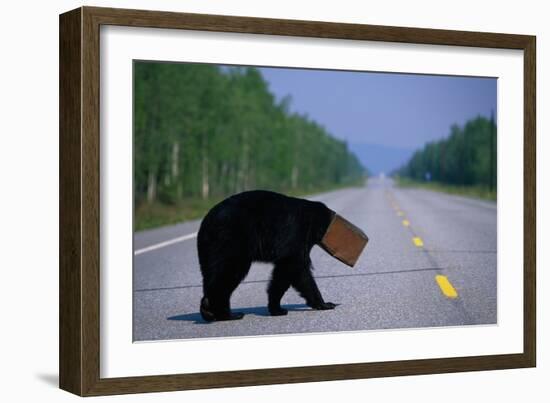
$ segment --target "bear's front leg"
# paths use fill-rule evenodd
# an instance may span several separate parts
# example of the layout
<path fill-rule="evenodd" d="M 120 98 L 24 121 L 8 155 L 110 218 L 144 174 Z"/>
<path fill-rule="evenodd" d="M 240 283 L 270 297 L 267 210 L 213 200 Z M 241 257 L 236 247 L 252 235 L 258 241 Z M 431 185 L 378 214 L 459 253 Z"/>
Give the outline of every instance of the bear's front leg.
<path fill-rule="evenodd" d="M 318 310 L 327 310 L 334 309 L 337 305 L 331 302 L 325 302 L 320 292 L 311 272 L 311 261 L 309 260 L 305 262 L 305 263 L 295 267 L 292 279 L 291 284 L 300 294 L 305 299 L 308 306 Z"/>
<path fill-rule="evenodd" d="M 280 304 L 281 299 L 286 291 L 289 289 L 291 283 L 291 279 L 290 275 L 292 267 L 286 262 L 282 261 L 276 263 L 273 271 L 271 280 L 268 289 L 268 310 L 272 316 L 280 316 L 287 315 L 288 311 L 282 308 Z"/>

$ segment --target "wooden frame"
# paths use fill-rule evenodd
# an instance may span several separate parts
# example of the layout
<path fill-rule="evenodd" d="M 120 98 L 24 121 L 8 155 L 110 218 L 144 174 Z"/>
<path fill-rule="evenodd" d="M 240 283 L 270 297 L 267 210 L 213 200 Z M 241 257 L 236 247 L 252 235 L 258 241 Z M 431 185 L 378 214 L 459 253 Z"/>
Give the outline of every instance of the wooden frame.
<path fill-rule="evenodd" d="M 82 396 L 287 383 L 438 373 L 532 367 L 536 365 L 536 289 L 535 285 L 536 247 L 536 149 L 535 145 L 536 79 L 536 42 L 533 36 L 318 22 L 100 8 L 84 7 L 60 15 L 60 301 L 60 388 Z M 129 26 L 346 39 L 425 44 L 452 45 L 524 50 L 524 352 L 516 354 L 318 366 L 120 378 L 100 378 L 99 257 L 99 181 L 99 29 L 102 24 Z"/>

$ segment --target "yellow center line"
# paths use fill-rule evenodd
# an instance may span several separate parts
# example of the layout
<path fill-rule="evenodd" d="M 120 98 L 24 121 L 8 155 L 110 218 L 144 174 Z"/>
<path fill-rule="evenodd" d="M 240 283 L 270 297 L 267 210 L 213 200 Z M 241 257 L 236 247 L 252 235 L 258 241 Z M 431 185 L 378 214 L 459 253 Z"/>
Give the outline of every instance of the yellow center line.
<path fill-rule="evenodd" d="M 446 297 L 451 298 L 453 299 L 458 297 L 458 293 L 457 292 L 451 283 L 446 276 L 442 275 L 437 275 L 436 274 L 435 279 L 439 286 L 442 292 Z"/>
<path fill-rule="evenodd" d="M 408 220 L 404 219 L 402 222 L 403 226 L 407 227 L 410 226 L 410 222 Z"/>
<path fill-rule="evenodd" d="M 420 237 L 413 237 L 412 240 L 415 246 L 419 247 L 423 247 L 425 245 Z"/>

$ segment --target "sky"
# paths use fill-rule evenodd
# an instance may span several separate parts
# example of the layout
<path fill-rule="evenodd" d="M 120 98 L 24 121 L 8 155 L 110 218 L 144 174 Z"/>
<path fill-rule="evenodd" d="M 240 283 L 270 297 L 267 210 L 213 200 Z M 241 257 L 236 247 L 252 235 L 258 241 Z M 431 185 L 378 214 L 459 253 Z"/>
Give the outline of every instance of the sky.
<path fill-rule="evenodd" d="M 335 137 L 346 140 L 351 148 L 372 171 L 387 171 L 392 166 L 404 163 L 415 149 L 421 148 L 427 142 L 448 136 L 452 124 L 462 125 L 468 120 L 480 115 L 490 117 L 492 110 L 496 116 L 497 79 L 490 78 L 358 72 L 277 68 L 260 68 L 261 73 L 278 101 L 289 94 L 292 99 L 290 111 L 305 114 L 322 125 Z M 367 158 L 374 165 L 382 165 L 375 169 L 368 166 Z"/>

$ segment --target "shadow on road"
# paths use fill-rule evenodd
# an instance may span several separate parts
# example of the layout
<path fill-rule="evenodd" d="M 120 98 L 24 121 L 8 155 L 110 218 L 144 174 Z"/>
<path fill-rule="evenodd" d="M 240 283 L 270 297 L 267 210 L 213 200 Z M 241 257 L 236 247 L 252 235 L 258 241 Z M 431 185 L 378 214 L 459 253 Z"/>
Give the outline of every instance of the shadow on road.
<path fill-rule="evenodd" d="M 209 324 L 214 322 L 206 322 L 202 317 L 199 312 L 195 312 L 197 313 L 192 313 L 173 316 L 167 318 L 168 320 L 179 321 L 190 321 L 195 323 L 193 324 Z M 269 312 L 266 306 L 258 306 L 260 307 L 237 308 L 231 309 L 235 312 L 241 312 L 246 315 L 251 314 L 258 316 L 263 316 L 265 317 L 270 316 Z M 304 304 L 289 304 L 285 305 L 280 305 L 285 309 L 289 311 L 304 311 L 311 310 L 311 308 Z"/>

